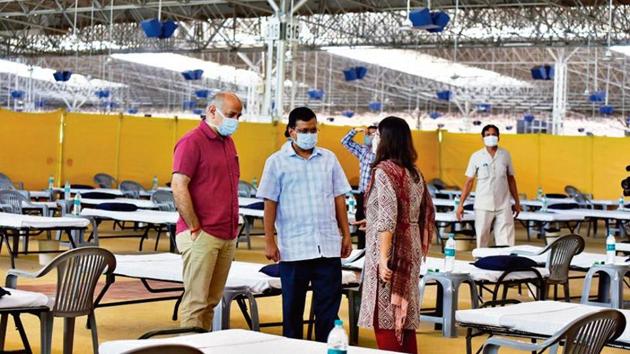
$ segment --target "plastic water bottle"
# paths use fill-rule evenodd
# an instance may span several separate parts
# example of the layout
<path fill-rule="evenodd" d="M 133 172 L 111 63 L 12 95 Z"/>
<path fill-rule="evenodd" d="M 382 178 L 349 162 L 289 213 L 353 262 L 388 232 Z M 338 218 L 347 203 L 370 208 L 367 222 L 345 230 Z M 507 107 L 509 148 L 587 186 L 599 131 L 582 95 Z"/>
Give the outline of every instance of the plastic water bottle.
<path fill-rule="evenodd" d="M 51 196 L 54 188 L 54 177 L 51 175 L 48 180 L 48 189 L 51 194 Z"/>
<path fill-rule="evenodd" d="M 623 210 L 625 207 L 625 201 L 623 195 L 619 198 L 618 204 L 618 208 L 619 210 Z"/>
<path fill-rule="evenodd" d="M 444 253 L 445 257 L 444 262 L 444 272 L 450 273 L 454 270 L 454 266 L 456 254 L 456 243 L 454 239 L 454 234 L 450 233 L 444 248 Z"/>
<path fill-rule="evenodd" d="M 614 264 L 615 257 L 616 253 L 616 242 L 615 237 L 611 234 L 609 234 L 606 239 L 606 264 Z"/>
<path fill-rule="evenodd" d="M 80 215 L 81 211 L 81 197 L 80 193 L 76 193 L 73 202 L 73 214 L 76 215 Z"/>
<path fill-rule="evenodd" d="M 349 192 L 347 200 L 349 213 L 354 214 L 356 213 L 356 200 L 354 196 L 350 193 Z"/>
<path fill-rule="evenodd" d="M 327 341 L 327 354 L 346 354 L 348 346 L 348 337 L 346 332 L 343 326 L 343 321 L 339 320 L 335 320 L 335 325 L 329 334 Z"/>
<path fill-rule="evenodd" d="M 71 192 L 70 183 L 67 181 L 66 180 L 64 187 L 64 199 L 66 200 L 70 200 L 71 196 L 70 194 Z"/>
<path fill-rule="evenodd" d="M 152 182 L 152 188 L 153 190 L 157 190 L 159 186 L 158 179 L 158 177 L 156 176 L 154 176 Z"/>
<path fill-rule="evenodd" d="M 257 189 L 258 188 L 257 183 L 257 179 L 258 178 L 254 177 L 251 183 L 253 187 Z"/>
<path fill-rule="evenodd" d="M 460 202 L 460 198 L 459 196 L 455 196 L 454 200 L 454 204 L 455 210 L 457 210 L 459 206 Z"/>
<path fill-rule="evenodd" d="M 543 195 L 543 191 L 542 187 L 539 186 L 537 190 L 537 200 L 542 200 L 544 193 Z"/>
<path fill-rule="evenodd" d="M 545 195 L 543 194 L 541 199 L 542 205 L 541 211 L 543 212 L 547 212 L 547 207 L 548 207 L 547 203 L 547 199 Z"/>

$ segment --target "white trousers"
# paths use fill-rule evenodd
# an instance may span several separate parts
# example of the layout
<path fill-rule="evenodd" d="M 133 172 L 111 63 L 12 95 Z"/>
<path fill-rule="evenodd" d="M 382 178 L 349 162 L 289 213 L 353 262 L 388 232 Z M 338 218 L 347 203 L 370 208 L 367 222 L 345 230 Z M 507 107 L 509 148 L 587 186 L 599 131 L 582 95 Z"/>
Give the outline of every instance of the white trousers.
<path fill-rule="evenodd" d="M 488 247 L 490 242 L 490 232 L 493 225 L 494 227 L 494 231 L 495 245 L 500 246 L 506 245 L 513 246 L 515 245 L 515 233 L 514 220 L 511 208 L 506 208 L 506 209 L 494 211 L 475 209 L 475 223 L 477 248 L 484 247 Z"/>

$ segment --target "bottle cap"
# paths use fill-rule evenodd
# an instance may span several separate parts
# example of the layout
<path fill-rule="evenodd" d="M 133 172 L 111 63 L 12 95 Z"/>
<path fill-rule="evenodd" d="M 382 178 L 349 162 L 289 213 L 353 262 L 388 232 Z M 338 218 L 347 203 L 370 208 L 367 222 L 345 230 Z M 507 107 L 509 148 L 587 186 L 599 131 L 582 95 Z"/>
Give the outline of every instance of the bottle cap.
<path fill-rule="evenodd" d="M 334 323 L 335 325 L 336 326 L 343 326 L 343 321 L 338 319 L 337 320 L 336 319 Z"/>

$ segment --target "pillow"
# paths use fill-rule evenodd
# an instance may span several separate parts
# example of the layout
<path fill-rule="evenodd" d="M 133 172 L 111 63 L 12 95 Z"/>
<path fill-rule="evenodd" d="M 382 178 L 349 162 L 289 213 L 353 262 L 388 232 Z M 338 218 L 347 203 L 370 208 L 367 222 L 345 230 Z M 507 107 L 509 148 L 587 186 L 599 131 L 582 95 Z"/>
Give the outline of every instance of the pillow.
<path fill-rule="evenodd" d="M 500 271 L 515 270 L 524 270 L 532 268 L 537 266 L 536 262 L 528 258 L 514 255 L 499 255 L 495 256 L 482 257 L 472 264 L 481 269 Z"/>
<path fill-rule="evenodd" d="M 270 264 L 263 267 L 258 271 L 260 272 L 267 275 L 271 277 L 278 278 L 280 277 L 279 264 L 275 263 L 277 264 Z"/>
<path fill-rule="evenodd" d="M 139 209 L 134 204 L 122 203 L 117 203 L 111 202 L 113 203 L 104 203 L 100 204 L 95 207 L 96 209 L 112 211 L 129 212 L 137 211 Z"/>
<path fill-rule="evenodd" d="M 6 295 L 10 295 L 12 294 L 8 291 L 1 287 L 0 288 L 0 298 L 1 298 Z"/>
<path fill-rule="evenodd" d="M 113 199 L 117 198 L 117 196 L 113 194 L 109 193 L 99 192 L 84 192 L 86 193 L 81 193 L 81 197 L 83 198 L 90 199 Z"/>
<path fill-rule="evenodd" d="M 245 208 L 249 209 L 260 210 L 264 210 L 264 202 L 258 202 L 245 206 Z"/>

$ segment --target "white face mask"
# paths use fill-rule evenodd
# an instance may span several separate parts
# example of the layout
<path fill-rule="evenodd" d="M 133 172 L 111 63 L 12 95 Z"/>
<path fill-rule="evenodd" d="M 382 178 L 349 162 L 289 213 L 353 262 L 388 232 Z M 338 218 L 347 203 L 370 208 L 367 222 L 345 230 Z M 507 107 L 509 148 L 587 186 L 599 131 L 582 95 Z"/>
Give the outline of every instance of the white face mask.
<path fill-rule="evenodd" d="M 483 139 L 485 146 L 490 147 L 494 147 L 498 145 L 498 140 L 500 139 L 496 136 L 489 135 L 491 136 L 485 136 Z"/>
<path fill-rule="evenodd" d="M 373 136 L 371 148 L 372 153 L 376 154 L 378 147 L 378 146 L 380 142 L 380 135 L 376 134 Z"/>

